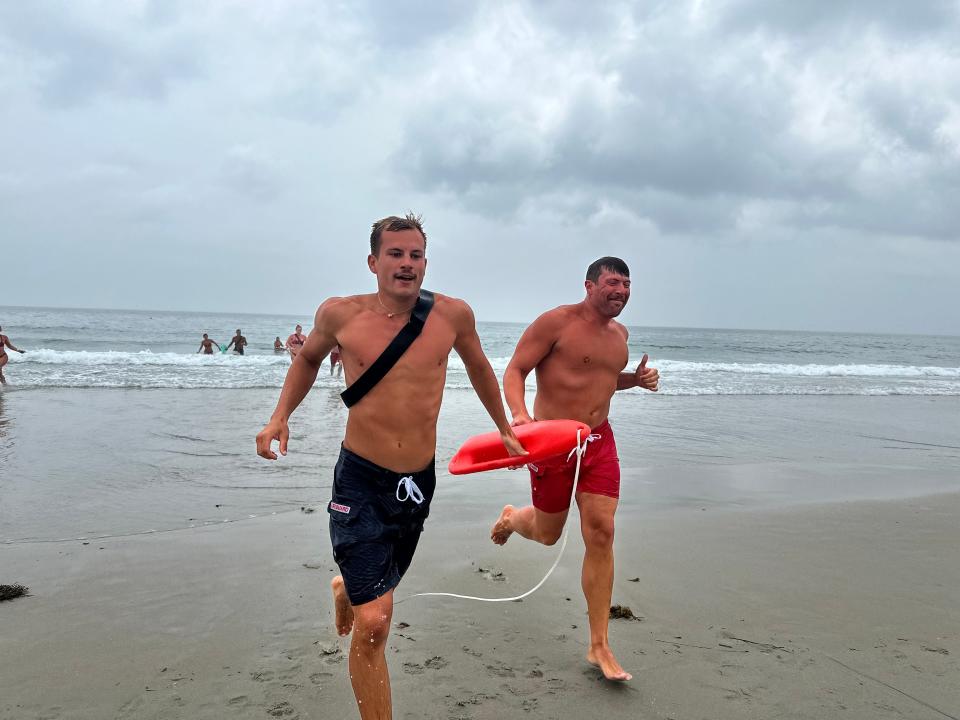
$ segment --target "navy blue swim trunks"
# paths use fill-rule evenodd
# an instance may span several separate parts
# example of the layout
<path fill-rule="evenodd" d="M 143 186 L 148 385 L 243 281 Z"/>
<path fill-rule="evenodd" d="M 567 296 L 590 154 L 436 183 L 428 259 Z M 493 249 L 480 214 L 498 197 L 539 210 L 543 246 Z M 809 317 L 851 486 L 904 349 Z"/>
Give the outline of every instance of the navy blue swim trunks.
<path fill-rule="evenodd" d="M 397 586 L 411 563 L 436 486 L 435 461 L 418 472 L 398 473 L 381 467 L 342 447 L 334 472 L 333 496 L 328 506 L 330 532 L 334 558 L 341 572 L 351 605 L 360 605 L 376 599 Z"/>

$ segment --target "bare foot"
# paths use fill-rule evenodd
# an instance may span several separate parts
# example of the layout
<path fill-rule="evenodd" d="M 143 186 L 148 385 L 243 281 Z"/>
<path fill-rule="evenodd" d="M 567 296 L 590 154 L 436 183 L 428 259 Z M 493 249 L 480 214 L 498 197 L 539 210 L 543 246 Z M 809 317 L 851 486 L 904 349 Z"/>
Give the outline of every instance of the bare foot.
<path fill-rule="evenodd" d="M 511 517 L 515 508 L 511 505 L 506 505 L 503 509 L 498 519 L 491 530 L 491 539 L 495 544 L 500 545 L 505 544 L 510 536 L 514 531 L 510 524 Z"/>
<path fill-rule="evenodd" d="M 331 584 L 334 596 L 335 610 L 335 625 L 339 636 L 344 636 L 350 634 L 354 624 L 354 613 L 345 589 L 343 580 L 341 576 L 337 576 L 332 579 Z"/>
<path fill-rule="evenodd" d="M 590 648 L 586 658 L 588 662 L 597 667 L 603 672 L 605 679 L 613 681 L 627 681 L 632 679 L 632 674 L 625 672 L 607 645 L 606 647 Z"/>

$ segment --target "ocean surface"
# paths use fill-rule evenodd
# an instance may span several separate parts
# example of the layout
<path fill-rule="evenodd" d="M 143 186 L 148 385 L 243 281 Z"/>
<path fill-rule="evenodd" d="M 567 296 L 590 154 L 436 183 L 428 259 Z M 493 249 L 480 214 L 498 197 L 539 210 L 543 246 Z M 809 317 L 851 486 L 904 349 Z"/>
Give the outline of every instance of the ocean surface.
<path fill-rule="evenodd" d="M 347 415 L 338 395 L 343 382 L 322 368 L 315 388 L 292 418 L 290 454 L 273 463 L 255 456 L 254 438 L 274 408 L 290 359 L 271 350 L 275 336 L 284 340 L 298 322 L 309 330 L 310 317 L 0 307 L 0 326 L 27 355 L 13 354 L 5 371 L 10 385 L 0 393 L 0 561 L 4 543 L 94 543 L 97 538 L 178 531 L 195 526 L 234 523 L 273 513 L 316 511 L 318 552 L 329 553 L 324 510 Z M 631 327 L 631 365 L 646 352 L 661 372 L 661 393 L 629 390 L 616 394 L 610 411 L 623 469 L 621 506 L 635 513 L 729 511 L 820 502 L 908 497 L 960 490 L 960 338 Z M 455 354 L 451 356 L 438 430 L 438 492 L 433 505 L 438 516 L 491 517 L 480 526 L 461 529 L 482 543 L 503 503 L 529 503 L 529 484 L 524 471 L 503 471 L 453 478 L 445 472 L 446 463 L 464 438 L 493 429 Z M 498 374 L 502 373 L 524 325 L 479 322 L 480 339 Z M 225 345 L 239 326 L 250 343 L 247 355 L 196 355 L 203 331 Z"/>
<path fill-rule="evenodd" d="M 18 308 L 0 308 L 0 323 L 16 345 L 29 351 L 26 355 L 12 354 L 8 375 L 17 388 L 281 388 L 290 358 L 272 351 L 275 336 L 285 340 L 298 322 L 309 332 L 312 317 L 196 313 Z M 630 328 L 631 367 L 646 353 L 663 374 L 662 394 L 676 395 L 960 395 L 960 337 L 953 337 L 635 327 Z M 498 375 L 504 370 L 525 324 L 480 322 L 478 329 L 485 351 Z M 232 354 L 196 355 L 203 332 L 225 346 L 239 326 L 250 343 L 244 356 Z M 470 387 L 463 365 L 454 352 L 450 359 L 447 382 L 449 389 Z M 317 384 L 334 387 L 338 382 L 322 372 Z"/>

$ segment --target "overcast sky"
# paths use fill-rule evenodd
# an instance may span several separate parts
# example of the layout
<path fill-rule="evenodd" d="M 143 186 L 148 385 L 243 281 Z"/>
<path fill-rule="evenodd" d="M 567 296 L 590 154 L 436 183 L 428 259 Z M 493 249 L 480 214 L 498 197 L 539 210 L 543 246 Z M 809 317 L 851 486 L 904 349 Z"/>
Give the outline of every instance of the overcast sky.
<path fill-rule="evenodd" d="M 0 304 L 309 313 L 327 296 L 373 291 L 374 279 L 366 268 L 369 226 L 378 217 L 413 210 L 423 214 L 428 237 L 427 287 L 470 301 L 479 319 L 528 321 L 550 306 L 581 299 L 584 268 L 600 255 L 620 255 L 631 267 L 635 290 L 622 320 L 637 325 L 960 333 L 960 0 L 676 0 L 588 4 L 572 0 L 528 2 L 322 2 L 37 1 L 0 3 Z"/>

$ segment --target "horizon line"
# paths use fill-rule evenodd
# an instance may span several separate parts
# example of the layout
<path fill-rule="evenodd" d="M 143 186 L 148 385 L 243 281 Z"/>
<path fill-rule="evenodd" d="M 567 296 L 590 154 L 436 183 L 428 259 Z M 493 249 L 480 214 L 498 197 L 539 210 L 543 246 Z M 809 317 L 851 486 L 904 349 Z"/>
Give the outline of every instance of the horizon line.
<path fill-rule="evenodd" d="M 913 337 L 942 337 L 953 338 L 960 337 L 960 333 L 922 333 L 858 330 L 835 330 L 813 329 L 745 327 L 713 327 L 693 325 L 664 325 L 646 324 L 640 325 L 623 323 L 626 327 L 662 330 L 699 330 L 753 332 L 775 332 L 825 334 L 883 335 Z M 46 310 L 56 310 L 141 313 L 226 315 L 256 317 L 276 317 L 281 316 L 298 317 L 297 313 L 268 313 L 238 312 L 207 310 L 174 310 L 155 309 L 62 306 L 0 305 L 3 309 Z M 513 325 L 528 325 L 534 320 L 486 320 L 477 318 L 477 322 Z"/>

